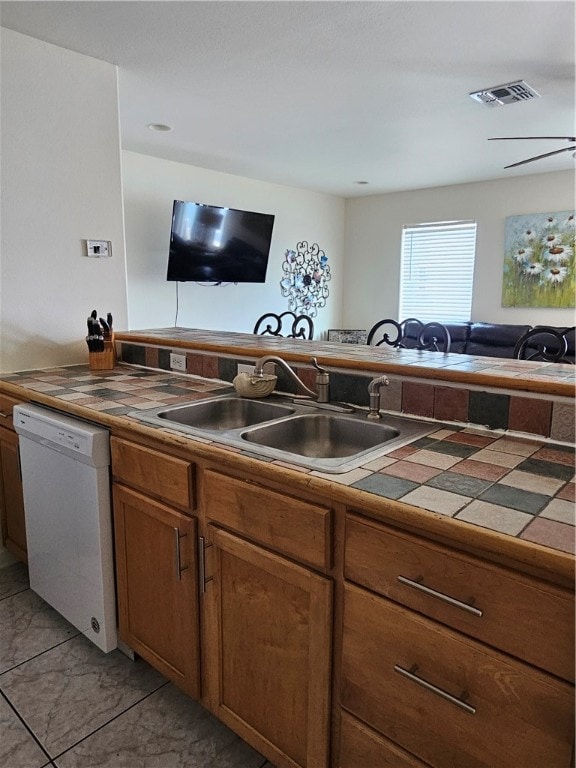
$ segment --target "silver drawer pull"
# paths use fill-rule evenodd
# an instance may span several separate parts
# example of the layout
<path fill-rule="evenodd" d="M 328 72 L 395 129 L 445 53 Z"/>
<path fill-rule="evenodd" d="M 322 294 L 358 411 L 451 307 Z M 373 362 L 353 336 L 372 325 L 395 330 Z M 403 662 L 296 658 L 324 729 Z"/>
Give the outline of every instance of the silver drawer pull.
<path fill-rule="evenodd" d="M 418 666 L 414 665 L 408 670 L 398 665 L 394 665 L 394 670 L 414 682 L 437 695 L 446 700 L 470 714 L 475 714 L 476 708 L 468 704 L 465 700 L 468 696 L 468 692 L 463 692 L 459 698 L 452 695 L 415 674 L 418 670 Z"/>
<path fill-rule="evenodd" d="M 467 603 L 465 603 L 450 596 L 426 586 L 422 582 L 422 577 L 413 580 L 400 575 L 396 577 L 400 583 L 418 590 L 461 609 L 471 613 L 478 617 L 482 617 L 483 613 L 481 610 Z"/>
<path fill-rule="evenodd" d="M 7 412 L 5 413 L 1 411 L 0 412 L 0 417 L 4 419 L 9 418 L 11 414 L 11 412 Z"/>

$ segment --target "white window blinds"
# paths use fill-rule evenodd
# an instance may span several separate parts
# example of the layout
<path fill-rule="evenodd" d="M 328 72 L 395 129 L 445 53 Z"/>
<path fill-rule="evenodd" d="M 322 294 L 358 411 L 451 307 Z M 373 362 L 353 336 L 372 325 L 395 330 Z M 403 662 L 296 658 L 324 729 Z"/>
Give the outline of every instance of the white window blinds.
<path fill-rule="evenodd" d="M 470 320 L 476 240 L 476 221 L 441 222 L 403 226 L 399 320 L 414 317 L 424 322 L 457 322 Z"/>

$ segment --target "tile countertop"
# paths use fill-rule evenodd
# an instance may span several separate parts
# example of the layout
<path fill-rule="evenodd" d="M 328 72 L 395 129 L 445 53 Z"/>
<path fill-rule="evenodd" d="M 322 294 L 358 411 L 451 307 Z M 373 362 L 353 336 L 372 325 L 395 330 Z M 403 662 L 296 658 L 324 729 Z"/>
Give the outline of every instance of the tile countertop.
<path fill-rule="evenodd" d="M 280 355 L 290 362 L 308 363 L 315 355 L 320 365 L 353 369 L 357 372 L 368 371 L 496 388 L 563 396 L 574 398 L 576 393 L 576 367 L 572 365 L 448 353 L 443 353 L 322 341 L 296 339 L 231 332 L 174 327 L 168 328 L 115 332 L 116 341 L 137 344 L 144 344 L 256 358 L 265 354 Z"/>
<path fill-rule="evenodd" d="M 474 525 L 474 532 L 539 545 L 519 554 L 527 564 L 536 554 L 545 560 L 555 553 L 547 567 L 552 570 L 559 564 L 564 574 L 573 573 L 573 557 L 575 541 L 575 455 L 572 447 L 485 429 L 461 427 L 439 423 L 437 431 L 359 468 L 343 474 L 325 474 L 277 461 L 258 459 L 250 452 L 218 445 L 218 453 L 231 452 L 230 460 L 242 457 L 257 464 L 268 479 L 273 468 L 280 471 L 297 485 L 313 489 L 357 507 L 378 510 L 378 505 L 385 501 L 387 511 L 397 509 L 406 516 L 408 504 L 422 517 L 423 529 L 431 521 L 445 525 L 455 520 Z M 212 459 L 215 444 L 205 440 L 143 425 L 127 415 L 130 411 L 174 404 L 230 391 L 229 383 L 119 364 L 112 372 L 93 372 L 85 365 L 6 374 L 0 377 L 0 392 L 61 409 L 69 414 L 98 421 L 110 427 L 127 427 L 141 433 L 152 431 L 164 441 L 181 447 L 191 445 L 201 456 L 204 449 Z M 464 532 L 469 538 L 470 526 L 463 526 Z"/>

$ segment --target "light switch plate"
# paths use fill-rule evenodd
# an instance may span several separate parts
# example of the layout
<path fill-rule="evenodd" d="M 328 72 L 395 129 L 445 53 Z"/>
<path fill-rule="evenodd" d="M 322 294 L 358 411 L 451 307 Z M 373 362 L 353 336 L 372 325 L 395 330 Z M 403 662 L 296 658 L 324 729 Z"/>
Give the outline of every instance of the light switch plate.
<path fill-rule="evenodd" d="M 96 258 L 111 257 L 111 241 L 95 240 L 86 240 L 86 256 Z"/>

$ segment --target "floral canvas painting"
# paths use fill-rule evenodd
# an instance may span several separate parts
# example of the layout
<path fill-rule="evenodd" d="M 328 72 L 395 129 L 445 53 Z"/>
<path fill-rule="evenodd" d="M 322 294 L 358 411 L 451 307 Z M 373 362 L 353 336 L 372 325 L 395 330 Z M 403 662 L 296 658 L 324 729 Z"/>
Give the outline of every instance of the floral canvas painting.
<path fill-rule="evenodd" d="M 541 307 L 570 308 L 575 306 L 576 291 L 575 268 L 575 211 L 512 216 L 506 219 L 502 307 Z"/>

